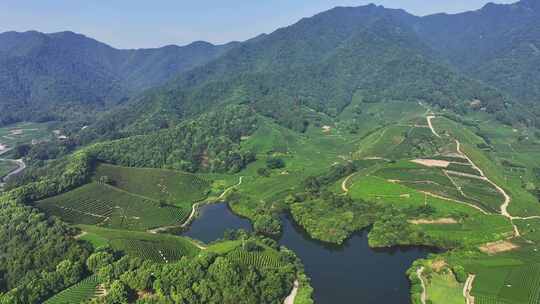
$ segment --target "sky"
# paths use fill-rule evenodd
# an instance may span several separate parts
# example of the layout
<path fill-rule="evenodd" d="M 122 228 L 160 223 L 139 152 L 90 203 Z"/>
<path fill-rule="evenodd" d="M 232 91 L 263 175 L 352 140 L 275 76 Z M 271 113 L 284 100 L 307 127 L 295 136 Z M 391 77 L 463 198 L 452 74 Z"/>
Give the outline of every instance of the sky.
<path fill-rule="evenodd" d="M 35 30 L 48 33 L 68 30 L 83 34 L 118 48 L 141 48 L 158 47 L 170 44 L 184 45 L 194 41 L 203 40 L 218 44 L 234 41 L 242 41 L 256 36 L 262 33 L 269 33 L 281 27 L 289 25 L 304 17 L 308 17 L 336 6 L 358 6 L 373 3 L 391 8 L 402 8 L 416 15 L 424 15 L 442 12 L 455 13 L 470 10 L 479 9 L 489 1 L 477 0 L 265 0 L 105 0 L 0 0 L 0 32 Z M 512 3 L 518 0 L 495 0 L 494 3 Z"/>

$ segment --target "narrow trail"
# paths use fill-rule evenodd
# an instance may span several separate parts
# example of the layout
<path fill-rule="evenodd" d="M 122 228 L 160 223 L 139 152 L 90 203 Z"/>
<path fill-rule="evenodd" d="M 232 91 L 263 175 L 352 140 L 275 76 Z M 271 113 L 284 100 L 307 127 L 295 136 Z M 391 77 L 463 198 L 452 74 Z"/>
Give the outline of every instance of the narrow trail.
<path fill-rule="evenodd" d="M 433 126 L 432 122 L 432 118 L 433 119 L 437 117 L 433 115 L 428 115 L 427 118 L 428 125 L 431 130 L 431 131 L 436 137 L 441 138 L 441 137 L 436 131 Z"/>
<path fill-rule="evenodd" d="M 461 150 L 461 144 L 459 140 L 455 139 L 457 153 L 466 159 L 472 167 L 480 173 L 480 177 L 477 178 L 485 181 L 491 185 L 504 197 L 504 201 L 500 208 L 501 215 L 509 219 L 514 231 L 514 237 L 521 237 L 521 234 L 517 226 L 513 221 L 515 219 L 526 219 L 522 217 L 514 217 L 508 212 L 508 208 L 511 202 L 511 197 L 507 194 L 505 190 L 490 179 L 486 176 L 483 170 L 473 162 L 471 158 L 465 153 Z M 439 138 L 440 136 L 433 127 L 432 120 L 435 116 L 431 115 L 426 117 L 432 133 Z M 528 217 L 528 219 L 535 218 L 540 218 L 540 216 L 536 217 Z M 454 172 L 448 172 L 452 174 Z"/>
<path fill-rule="evenodd" d="M 18 159 L 16 160 L 12 159 L 0 158 L 0 161 L 4 161 L 13 163 L 17 165 L 17 168 L 13 170 L 6 175 L 4 177 L 0 178 L 0 190 L 1 190 L 10 177 L 17 175 L 25 169 L 26 169 L 26 165 L 23 159 Z M 4 148 L 7 147 L 0 144 L 3 148 L 0 152 L 0 156 L 12 150 L 12 148 Z"/>
<path fill-rule="evenodd" d="M 342 182 L 341 187 L 344 192 L 347 193 L 349 192 L 349 190 L 347 186 L 348 181 L 355 175 L 358 173 L 356 172 L 354 173 L 353 173 L 346 177 L 344 181 Z"/>
<path fill-rule="evenodd" d="M 463 295 L 465 299 L 467 304 L 473 304 L 475 303 L 475 299 L 470 293 L 472 289 L 473 285 L 472 287 L 475 277 L 475 275 L 471 274 L 470 273 L 465 283 L 463 291 Z"/>
<path fill-rule="evenodd" d="M 427 291 L 425 281 L 423 277 L 422 276 L 423 270 L 424 272 L 424 268 L 423 266 L 418 269 L 417 268 L 416 274 L 421 283 L 422 289 L 421 298 L 421 302 L 422 304 L 426 304 L 427 298 Z"/>
<path fill-rule="evenodd" d="M 514 231 L 514 237 L 520 237 L 521 234 L 518 228 L 514 223 L 513 220 L 518 218 L 513 216 L 509 214 L 508 210 L 507 210 L 510 204 L 511 200 L 510 196 L 506 192 L 506 191 L 487 177 L 482 169 L 477 166 L 461 149 L 461 144 L 456 138 L 457 152 L 467 159 L 471 166 L 479 172 L 481 176 L 480 180 L 481 179 L 489 183 L 504 197 L 504 201 L 500 208 L 500 211 L 503 216 L 509 219 Z"/>
<path fill-rule="evenodd" d="M 231 190 L 241 185 L 244 177 L 239 177 L 239 181 L 236 185 L 231 186 L 223 191 L 220 196 L 213 200 L 200 203 L 196 203 L 192 205 L 192 210 L 189 216 L 183 224 L 177 225 L 165 226 L 147 230 L 147 232 L 155 234 L 166 231 L 170 229 L 179 228 L 184 228 L 189 225 L 196 215 L 197 210 L 201 204 L 206 204 L 215 202 L 219 201 L 225 197 Z M 204 249 L 203 246 L 197 245 L 199 248 Z"/>
<path fill-rule="evenodd" d="M 490 214 L 489 213 L 481 208 L 473 204 L 457 200 L 449 198 L 443 196 L 428 192 L 423 191 L 419 191 L 422 193 L 426 194 L 426 195 L 441 199 L 454 202 L 461 204 L 466 205 L 477 210 L 486 215 Z"/>
<path fill-rule="evenodd" d="M 299 284 L 298 280 L 295 280 L 294 282 L 293 289 L 292 289 L 290 294 L 286 297 L 283 303 L 284 304 L 294 304 L 295 299 L 298 292 Z"/>

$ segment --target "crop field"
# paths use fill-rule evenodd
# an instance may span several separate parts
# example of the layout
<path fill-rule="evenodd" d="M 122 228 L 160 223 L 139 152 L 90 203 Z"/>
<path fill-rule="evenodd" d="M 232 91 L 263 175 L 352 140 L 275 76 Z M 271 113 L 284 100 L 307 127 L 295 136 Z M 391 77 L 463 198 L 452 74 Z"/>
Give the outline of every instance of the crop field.
<path fill-rule="evenodd" d="M 512 235 L 512 227 L 507 219 L 501 216 L 495 215 L 476 215 L 474 216 L 470 216 L 455 224 L 426 224 L 418 225 L 421 230 L 431 237 L 437 239 L 441 239 L 450 240 L 458 244 L 469 245 L 479 245 L 504 239 Z"/>
<path fill-rule="evenodd" d="M 350 194 L 353 199 L 361 199 L 370 202 L 377 202 L 391 204 L 397 207 L 418 207 L 427 204 L 435 208 L 440 216 L 450 215 L 461 212 L 468 214 L 477 214 L 481 212 L 464 204 L 427 195 L 407 186 L 390 182 L 377 176 L 366 176 L 355 179 L 350 189 Z"/>
<path fill-rule="evenodd" d="M 531 304 L 540 302 L 540 265 L 537 264 L 533 265 L 490 268 L 482 269 L 478 274 L 473 289 L 472 294 L 481 299 L 482 303 L 497 303 L 496 301 L 502 303 Z"/>
<path fill-rule="evenodd" d="M 127 231 L 103 228 L 93 226 L 79 225 L 81 229 L 91 235 L 107 240 L 112 249 L 123 252 L 128 255 L 161 263 L 178 261 L 182 256 L 195 256 L 200 250 L 193 244 L 191 240 L 178 236 L 163 234 L 154 234 L 142 232 Z"/>
<path fill-rule="evenodd" d="M 487 211 L 498 213 L 500 209 L 500 207 L 504 201 L 504 198 L 500 192 L 490 184 L 483 180 L 472 178 L 465 177 L 461 176 L 451 175 L 452 180 L 459 186 L 464 194 L 466 199 L 471 202 Z"/>
<path fill-rule="evenodd" d="M 163 200 L 176 205 L 190 208 L 192 203 L 206 198 L 210 189 L 211 182 L 196 175 L 171 170 L 136 168 L 131 168 L 116 166 L 105 164 L 99 164 L 96 169 L 95 176 L 96 181 L 102 176 L 106 176 L 111 180 L 111 184 L 118 188 L 134 194 L 141 195 L 156 200 Z"/>
<path fill-rule="evenodd" d="M 481 175 L 479 171 L 472 167 L 471 165 L 467 164 L 454 163 L 450 163 L 448 167 L 447 166 L 447 170 L 457 172 L 474 175 L 480 176 Z"/>
<path fill-rule="evenodd" d="M 229 253 L 228 256 L 231 260 L 237 261 L 239 264 L 252 266 L 258 268 L 277 268 L 281 267 L 286 264 L 281 261 L 278 254 L 274 251 L 270 249 L 265 248 L 264 250 L 260 251 L 249 252 L 244 250 L 240 248 L 237 248 Z"/>
<path fill-rule="evenodd" d="M 66 304 L 81 303 L 94 297 L 98 295 L 97 287 L 99 283 L 97 277 L 93 275 L 66 289 L 57 294 L 51 298 L 44 302 L 44 304 Z"/>
<path fill-rule="evenodd" d="M 462 290 L 463 288 L 462 284 L 458 283 L 452 273 L 433 273 L 430 278 L 427 287 L 427 291 L 428 299 L 434 304 L 464 304 L 464 298 L 462 294 Z"/>
<path fill-rule="evenodd" d="M 127 229 L 134 230 L 144 230 L 156 227 L 176 224 L 182 222 L 187 216 L 191 209 L 168 206 L 161 206 L 155 201 L 141 196 L 133 195 L 124 191 L 118 190 L 113 187 L 96 183 L 90 183 L 67 193 L 40 201 L 36 205 L 48 214 L 55 215 L 71 223 L 80 224 L 98 224 L 106 227 Z"/>
<path fill-rule="evenodd" d="M 40 140 L 48 140 L 53 138 L 52 131 L 48 131 L 49 123 L 19 123 L 11 125 L 0 128 L 0 144 L 6 145 L 10 147 L 13 147 L 19 144 L 26 143 L 30 143 L 33 139 Z"/>

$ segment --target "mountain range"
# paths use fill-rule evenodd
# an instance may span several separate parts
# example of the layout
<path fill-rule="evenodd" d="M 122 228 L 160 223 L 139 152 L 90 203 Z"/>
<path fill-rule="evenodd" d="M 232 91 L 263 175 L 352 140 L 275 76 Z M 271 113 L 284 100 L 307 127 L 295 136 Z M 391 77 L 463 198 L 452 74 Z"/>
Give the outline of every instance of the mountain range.
<path fill-rule="evenodd" d="M 134 134 L 173 125 L 184 119 L 225 104 L 249 104 L 262 114 L 275 118 L 288 127 L 301 130 L 312 118 L 313 111 L 331 116 L 337 115 L 350 104 L 354 95 L 375 102 L 397 100 L 423 101 L 458 112 L 470 111 L 471 100 L 481 101 L 473 110 L 489 111 L 508 124 L 535 124 L 540 93 L 540 8 L 537 0 L 524 0 L 512 5 L 488 4 L 479 10 L 457 14 L 438 14 L 419 18 L 402 10 L 387 9 L 381 6 L 339 7 L 299 21 L 295 24 L 241 43 L 236 42 L 218 46 L 199 41 L 184 47 L 170 46 L 157 49 L 133 50 L 118 50 L 82 35 L 66 32 L 53 34 L 8 32 L 0 35 L 0 123 L 8 123 L 20 120 L 72 119 L 80 113 L 107 111 L 95 124 L 97 129 L 120 129 Z M 531 111 L 516 110 L 524 105 Z"/>

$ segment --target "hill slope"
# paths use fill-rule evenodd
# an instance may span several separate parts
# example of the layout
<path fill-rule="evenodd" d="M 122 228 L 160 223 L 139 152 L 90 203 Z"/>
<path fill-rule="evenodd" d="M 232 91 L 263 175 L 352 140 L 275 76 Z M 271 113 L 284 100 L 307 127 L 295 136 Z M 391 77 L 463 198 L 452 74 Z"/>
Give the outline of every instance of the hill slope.
<path fill-rule="evenodd" d="M 176 75 L 216 58 L 234 46 L 235 43 L 219 46 L 203 42 L 197 42 L 183 47 L 171 46 L 155 49 L 119 50 L 84 36 L 70 32 L 47 34 L 36 32 L 8 32 L 0 34 L 0 123 L 8 123 L 20 120 L 44 120 L 73 115 L 66 110 L 99 109 L 119 102 L 150 87 L 162 84 Z"/>

